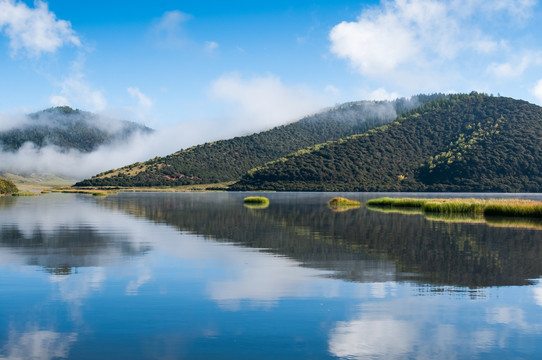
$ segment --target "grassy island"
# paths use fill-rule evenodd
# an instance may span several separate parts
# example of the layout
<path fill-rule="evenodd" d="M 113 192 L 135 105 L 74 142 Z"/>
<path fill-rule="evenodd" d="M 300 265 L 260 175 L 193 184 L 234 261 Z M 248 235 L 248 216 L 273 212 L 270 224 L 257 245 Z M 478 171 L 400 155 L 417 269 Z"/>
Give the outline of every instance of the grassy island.
<path fill-rule="evenodd" d="M 361 206 L 361 203 L 358 201 L 349 199 L 342 197 L 335 197 L 328 202 L 329 207 L 333 209 L 342 208 L 357 208 Z"/>
<path fill-rule="evenodd" d="M 244 199 L 244 203 L 249 204 L 269 204 L 269 199 L 265 197 L 255 196 L 249 196 L 251 197 L 247 197 Z"/>
<path fill-rule="evenodd" d="M 249 196 L 251 197 L 247 197 L 244 199 L 244 203 L 245 207 L 253 209 L 263 209 L 268 207 L 269 205 L 269 199 L 265 197 L 257 196 Z"/>
<path fill-rule="evenodd" d="M 517 199 L 436 199 L 388 198 L 371 199 L 367 203 L 368 206 L 381 207 L 404 208 L 418 208 L 427 213 L 452 214 L 465 214 L 491 216 L 524 217 L 542 218 L 542 201 L 525 200 Z"/>

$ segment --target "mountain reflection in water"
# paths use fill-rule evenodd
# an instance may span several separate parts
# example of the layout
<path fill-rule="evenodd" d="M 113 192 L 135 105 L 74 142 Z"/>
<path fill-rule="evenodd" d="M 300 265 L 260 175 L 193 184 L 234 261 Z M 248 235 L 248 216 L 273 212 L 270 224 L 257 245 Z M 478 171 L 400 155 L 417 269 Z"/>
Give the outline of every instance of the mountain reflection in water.
<path fill-rule="evenodd" d="M 297 260 L 306 266 L 334 271 L 334 276 L 354 281 L 371 282 L 411 279 L 445 285 L 476 287 L 531 284 L 529 280 L 542 276 L 542 232 L 537 230 L 487 226 L 483 223 L 471 223 L 431 221 L 420 215 L 407 216 L 396 213 L 383 214 L 364 208 L 338 213 L 327 208 L 326 202 L 332 195 L 322 194 L 298 198 L 295 194 L 273 194 L 271 205 L 266 209 L 247 209 L 241 205 L 243 194 L 186 194 L 179 196 L 159 194 L 111 196 L 99 202 L 102 206 L 175 227 L 219 241 L 236 243 L 241 246 L 261 249 Z"/>

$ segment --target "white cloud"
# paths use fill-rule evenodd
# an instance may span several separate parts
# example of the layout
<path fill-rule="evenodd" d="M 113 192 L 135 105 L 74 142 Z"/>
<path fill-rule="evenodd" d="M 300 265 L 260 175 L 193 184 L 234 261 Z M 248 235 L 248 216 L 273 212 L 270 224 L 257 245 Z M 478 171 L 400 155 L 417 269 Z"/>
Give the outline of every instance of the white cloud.
<path fill-rule="evenodd" d="M 0 30 L 3 30 L 10 40 L 10 46 L 13 56 L 23 50 L 28 56 L 37 57 L 44 53 L 52 53 L 68 43 L 77 46 L 81 46 L 81 41 L 72 28 L 70 22 L 57 19 L 55 14 L 49 11 L 47 4 L 39 0 L 35 2 L 35 8 L 29 8 L 25 3 L 12 0 L 0 0 Z"/>
<path fill-rule="evenodd" d="M 532 90 L 532 92 L 540 104 L 542 104 L 542 79 L 540 79 L 536 84 Z"/>
<path fill-rule="evenodd" d="M 253 131 L 264 129 L 295 120 L 323 108 L 329 104 L 325 103 L 320 96 L 315 94 L 304 86 L 294 85 L 285 85 L 278 77 L 271 75 L 247 79 L 243 78 L 237 73 L 230 73 L 220 77 L 212 83 L 210 93 L 214 99 L 225 102 L 233 106 L 230 113 L 233 118 L 229 120 L 235 128 L 244 127 Z"/>
<path fill-rule="evenodd" d="M 502 28 L 522 26 L 536 3 L 531 0 L 506 0 L 489 2 L 481 0 L 382 0 L 380 5 L 365 9 L 355 21 L 344 21 L 333 27 L 329 34 L 330 44 L 330 52 L 340 58 L 348 60 L 352 68 L 364 76 L 380 81 L 387 81 L 386 85 L 415 91 L 439 91 L 443 88 L 463 87 L 466 91 L 469 87 L 480 87 L 473 78 L 483 76 L 485 69 L 501 76 L 521 75 L 529 66 L 542 65 L 532 54 L 514 63 L 495 64 L 495 56 L 506 59 L 521 51 L 513 40 L 511 32 L 505 32 Z"/>
<path fill-rule="evenodd" d="M 152 100 L 139 90 L 139 88 L 133 87 L 127 87 L 127 92 L 138 101 L 138 106 L 143 109 L 147 110 L 151 108 L 153 104 Z"/>
<path fill-rule="evenodd" d="M 362 99 L 373 100 L 394 100 L 400 97 L 399 93 L 393 92 L 388 92 L 386 89 L 382 88 L 378 88 L 378 89 L 371 91 L 362 91 L 362 95 L 361 97 Z"/>

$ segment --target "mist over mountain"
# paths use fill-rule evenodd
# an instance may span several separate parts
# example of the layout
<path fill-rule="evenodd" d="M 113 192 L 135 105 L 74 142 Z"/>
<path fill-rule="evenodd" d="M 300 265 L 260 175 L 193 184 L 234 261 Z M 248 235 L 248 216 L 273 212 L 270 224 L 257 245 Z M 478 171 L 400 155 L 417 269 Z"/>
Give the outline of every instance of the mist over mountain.
<path fill-rule="evenodd" d="M 119 166 L 149 156 L 142 145 L 150 143 L 150 138 L 156 134 L 152 129 L 138 123 L 115 119 L 65 106 L 51 108 L 31 114 L 10 115 L 0 114 L 0 174 L 9 174 L 10 178 L 16 180 L 18 175 L 34 178 L 55 178 L 59 176 L 65 179 L 80 179 L 113 166 Z M 154 152 L 159 151 L 155 147 L 147 151 Z"/>
<path fill-rule="evenodd" d="M 276 160 L 249 172 L 237 183 L 232 186 L 232 190 L 341 191 L 395 191 L 542 192 L 542 108 L 524 101 L 475 93 L 448 96 L 406 113 L 395 121 L 389 124 L 362 134 L 315 146 Z"/>
<path fill-rule="evenodd" d="M 0 130 L 0 150 L 15 152 L 28 143 L 39 149 L 48 146 L 57 146 L 61 151 L 76 150 L 83 152 L 92 152 L 102 145 L 125 141 L 136 133 L 150 134 L 153 130 L 145 126 L 132 122 L 105 118 L 92 113 L 64 106 L 51 108 L 25 116 L 19 117 L 19 121 L 4 125 Z"/>
<path fill-rule="evenodd" d="M 157 157 L 142 163 L 136 163 L 119 169 L 107 171 L 75 184 L 79 186 L 174 186 L 190 184 L 204 184 L 224 182 L 237 180 L 251 169 L 306 147 L 360 133 L 393 121 L 400 114 L 445 95 L 439 94 L 433 95 L 419 95 L 408 99 L 403 98 L 392 101 L 361 101 L 345 103 L 306 117 L 298 121 L 255 134 L 207 143 L 189 148 L 164 157 Z"/>

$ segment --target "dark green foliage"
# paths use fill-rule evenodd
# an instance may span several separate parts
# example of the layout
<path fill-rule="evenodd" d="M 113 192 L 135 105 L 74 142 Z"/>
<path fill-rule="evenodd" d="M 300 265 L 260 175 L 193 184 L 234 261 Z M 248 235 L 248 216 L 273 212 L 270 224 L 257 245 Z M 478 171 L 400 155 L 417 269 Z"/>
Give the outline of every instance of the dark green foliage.
<path fill-rule="evenodd" d="M 205 144 L 186 149 L 165 157 L 157 157 L 144 163 L 145 170 L 135 175 L 128 175 L 129 170 L 136 164 L 123 168 L 120 173 L 114 176 L 107 176 L 107 172 L 77 183 L 76 186 L 174 186 L 192 184 L 206 184 L 239 180 L 248 170 L 296 151 L 316 144 L 338 139 L 351 135 L 365 132 L 370 129 L 393 121 L 397 115 L 444 95 L 435 93 L 434 95 L 420 95 L 411 99 L 398 99 L 391 102 L 383 101 L 373 102 L 365 101 L 346 103 L 326 111 L 304 118 L 299 121 L 263 132 Z"/>
<path fill-rule="evenodd" d="M 11 194 L 16 193 L 18 192 L 18 188 L 16 186 L 12 181 L 8 179 L 0 178 L 0 194 Z"/>
<path fill-rule="evenodd" d="M 431 102 L 398 118 L 395 122 L 361 135 L 357 135 L 292 155 L 250 172 L 230 188 L 238 190 L 379 191 L 461 191 L 542 192 L 542 108 L 519 100 L 472 93 L 468 95 L 454 95 Z"/>
<path fill-rule="evenodd" d="M 0 132 L 0 149 L 6 151 L 16 151 L 22 147 L 24 143 L 30 142 L 39 148 L 48 145 L 54 145 L 63 150 L 75 149 L 84 152 L 91 152 L 97 149 L 100 145 L 107 144 L 120 140 L 126 139 L 136 132 L 150 133 L 152 130 L 146 127 L 132 122 L 112 120 L 112 119 L 105 120 L 92 113 L 72 109 L 68 107 L 57 107 L 28 115 L 29 119 L 22 126 L 5 131 Z"/>

